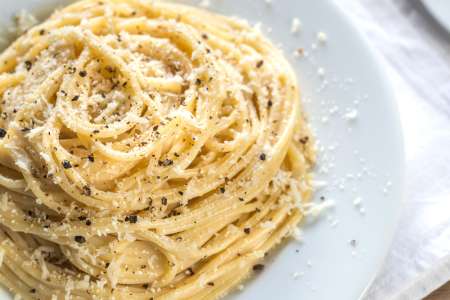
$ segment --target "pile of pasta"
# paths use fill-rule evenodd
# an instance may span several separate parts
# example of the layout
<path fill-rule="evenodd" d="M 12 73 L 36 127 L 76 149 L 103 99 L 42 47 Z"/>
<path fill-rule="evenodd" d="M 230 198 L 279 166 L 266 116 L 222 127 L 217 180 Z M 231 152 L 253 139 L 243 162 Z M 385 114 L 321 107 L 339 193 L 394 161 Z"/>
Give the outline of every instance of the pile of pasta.
<path fill-rule="evenodd" d="M 223 296 L 250 275 L 263 269 L 262 258 L 281 240 L 295 231 L 304 214 L 302 208 L 312 193 L 311 172 L 315 159 L 313 143 L 301 106 L 295 74 L 281 52 L 256 29 L 244 22 L 191 7 L 172 3 L 132 0 L 84 0 L 55 12 L 48 20 L 26 32 L 0 55 L 0 283 L 25 299 L 216 299 Z"/>

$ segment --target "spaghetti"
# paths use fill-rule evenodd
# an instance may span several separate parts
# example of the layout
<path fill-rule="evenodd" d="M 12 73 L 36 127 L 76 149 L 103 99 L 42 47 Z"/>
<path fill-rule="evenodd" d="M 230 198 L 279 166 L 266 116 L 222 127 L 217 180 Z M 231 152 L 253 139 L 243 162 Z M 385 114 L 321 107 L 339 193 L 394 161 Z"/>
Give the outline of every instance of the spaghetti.
<path fill-rule="evenodd" d="M 296 228 L 303 216 L 302 205 L 311 195 L 310 173 L 314 160 L 313 144 L 301 108 L 295 75 L 280 51 L 257 31 L 243 22 L 184 5 L 136 0 L 84 0 L 55 12 L 48 20 L 26 32 L 0 56 L 0 259 L 0 282 L 24 299 L 214 299 L 224 295 L 252 273 L 262 269 L 261 261 L 265 254 Z"/>

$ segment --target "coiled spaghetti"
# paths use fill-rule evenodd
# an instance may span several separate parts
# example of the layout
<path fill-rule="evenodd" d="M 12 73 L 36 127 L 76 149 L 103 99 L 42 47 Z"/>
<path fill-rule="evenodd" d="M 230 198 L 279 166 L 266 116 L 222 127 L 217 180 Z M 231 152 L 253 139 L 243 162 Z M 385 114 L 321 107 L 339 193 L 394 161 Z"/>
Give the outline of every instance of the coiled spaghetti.
<path fill-rule="evenodd" d="M 263 269 L 260 261 L 267 252 L 295 229 L 302 217 L 301 204 L 309 198 L 311 191 L 309 173 L 314 161 L 312 142 L 301 109 L 295 75 L 281 53 L 257 31 L 243 22 L 182 5 L 136 0 L 86 0 L 68 6 L 22 36 L 0 56 L 1 117 L 0 122 L 0 252 L 1 256 L 0 281 L 15 293 L 26 299 L 197 299 L 215 299 L 224 295 L 251 273 Z"/>

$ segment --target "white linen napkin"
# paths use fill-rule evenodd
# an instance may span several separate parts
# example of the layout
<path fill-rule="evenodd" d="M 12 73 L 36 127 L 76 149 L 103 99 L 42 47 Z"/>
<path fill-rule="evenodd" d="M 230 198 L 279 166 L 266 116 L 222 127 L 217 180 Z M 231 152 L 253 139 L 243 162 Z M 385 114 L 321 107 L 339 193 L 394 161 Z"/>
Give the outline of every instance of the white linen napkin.
<path fill-rule="evenodd" d="M 407 163 L 403 214 L 389 254 L 382 269 L 363 299 L 369 300 L 402 299 L 408 300 L 421 299 L 450 279 L 450 34 L 440 27 L 428 14 L 419 0 L 335 0 L 336 4 L 347 13 L 382 59 L 386 65 L 390 79 L 395 89 L 404 133 Z"/>

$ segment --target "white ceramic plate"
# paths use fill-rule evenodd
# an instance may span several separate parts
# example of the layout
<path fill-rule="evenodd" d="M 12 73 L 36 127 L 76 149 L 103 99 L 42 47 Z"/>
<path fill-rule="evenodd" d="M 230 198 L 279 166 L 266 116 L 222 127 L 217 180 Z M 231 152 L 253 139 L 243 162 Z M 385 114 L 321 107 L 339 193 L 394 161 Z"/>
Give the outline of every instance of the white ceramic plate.
<path fill-rule="evenodd" d="M 234 299 L 294 299 L 311 300 L 340 299 L 359 299 L 381 265 L 391 241 L 400 210 L 402 181 L 404 164 L 402 137 L 394 98 L 387 79 L 378 62 L 358 32 L 331 1 L 289 0 L 273 0 L 271 5 L 262 0 L 211 0 L 210 9 L 229 15 L 234 15 L 248 19 L 252 23 L 261 22 L 265 30 L 276 43 L 281 43 L 285 52 L 297 71 L 307 110 L 321 149 L 316 179 L 328 182 L 327 186 L 316 192 L 315 201 L 320 202 L 321 196 L 335 201 L 336 207 L 328 211 L 317 221 L 306 225 L 303 243 L 289 242 L 269 258 L 264 272 L 246 284 L 246 289 L 229 296 Z M 16 0 L 3 2 L 0 17 L 3 24 L 10 19 L 12 14 L 22 8 L 35 12 L 37 7 L 43 15 L 49 9 L 71 1 L 65 0 Z M 296 34 L 291 33 L 292 18 L 299 18 L 302 30 Z M 304 48 L 309 56 L 302 58 L 294 57 L 293 52 L 300 47 Z M 321 30 L 328 36 L 326 44 L 319 43 L 316 34 Z M 355 206 L 354 201 L 359 198 L 361 206 Z M 356 240 L 356 246 L 351 245 L 350 240 Z"/>
<path fill-rule="evenodd" d="M 440 24 L 443 27 L 449 32 L 450 32 L 450 1 L 442 0 L 422 0 L 422 2 L 427 9 L 430 13 Z"/>

